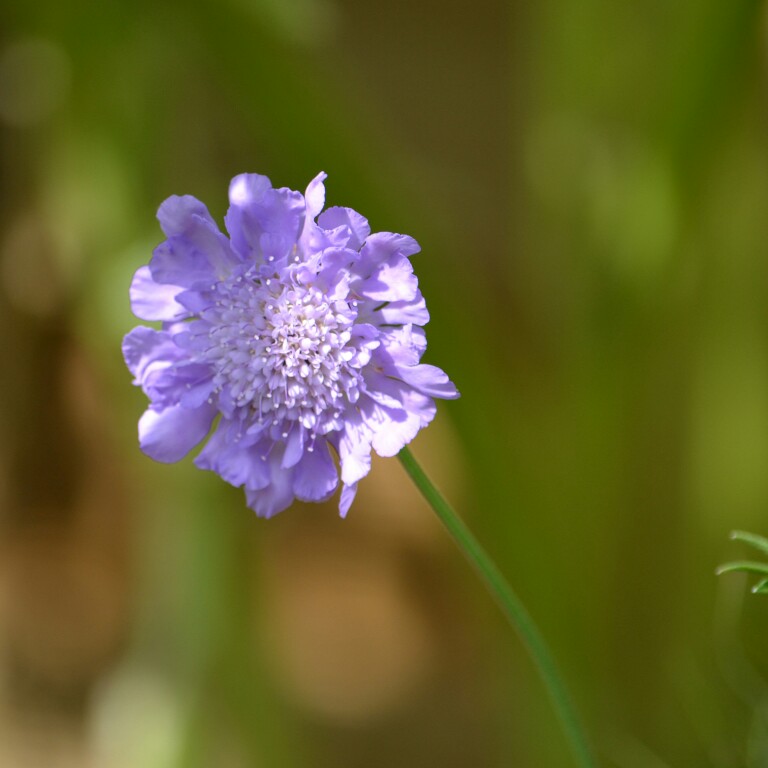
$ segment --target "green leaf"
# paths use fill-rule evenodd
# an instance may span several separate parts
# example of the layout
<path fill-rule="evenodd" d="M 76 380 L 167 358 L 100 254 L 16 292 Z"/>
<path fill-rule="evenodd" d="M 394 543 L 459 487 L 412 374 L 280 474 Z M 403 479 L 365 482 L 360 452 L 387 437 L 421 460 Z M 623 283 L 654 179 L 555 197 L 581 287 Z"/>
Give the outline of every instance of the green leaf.
<path fill-rule="evenodd" d="M 763 563 L 752 561 L 739 561 L 731 563 L 725 564 L 719 567 L 716 571 L 717 575 L 721 575 L 725 573 L 740 571 L 768 576 L 768 563 Z"/>
<path fill-rule="evenodd" d="M 755 594 L 768 594 L 768 579 L 763 579 L 754 586 L 751 591 Z"/>
<path fill-rule="evenodd" d="M 768 538 L 767 538 L 748 532 L 736 530 L 731 533 L 730 538 L 734 540 L 742 541 L 751 545 L 766 554 L 768 554 Z"/>

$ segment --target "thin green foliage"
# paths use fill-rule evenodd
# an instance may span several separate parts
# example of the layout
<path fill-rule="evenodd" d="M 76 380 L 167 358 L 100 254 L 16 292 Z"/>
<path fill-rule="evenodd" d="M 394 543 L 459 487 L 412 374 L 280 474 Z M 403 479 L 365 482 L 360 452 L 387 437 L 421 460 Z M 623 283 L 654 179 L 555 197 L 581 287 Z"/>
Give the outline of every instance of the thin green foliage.
<path fill-rule="evenodd" d="M 768 538 L 745 531 L 736 530 L 731 533 L 730 538 L 733 540 L 742 541 L 751 545 L 766 554 L 768 554 Z"/>
<path fill-rule="evenodd" d="M 732 572 L 743 572 L 764 577 L 750 590 L 755 594 L 768 594 L 768 563 L 746 560 L 725 563 L 716 569 L 716 574 L 720 575 Z M 742 541 L 754 547 L 763 553 L 768 555 L 768 539 L 759 535 L 744 531 L 736 530 L 731 533 L 730 538 L 738 541 Z"/>

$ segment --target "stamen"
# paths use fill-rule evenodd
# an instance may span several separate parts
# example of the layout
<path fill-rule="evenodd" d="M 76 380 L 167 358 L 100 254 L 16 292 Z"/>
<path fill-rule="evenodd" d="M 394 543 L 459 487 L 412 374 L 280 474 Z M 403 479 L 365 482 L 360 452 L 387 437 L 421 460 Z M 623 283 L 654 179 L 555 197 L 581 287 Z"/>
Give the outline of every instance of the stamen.
<path fill-rule="evenodd" d="M 344 402 L 356 402 L 362 387 L 362 360 L 369 360 L 363 340 L 353 338 L 351 332 L 355 318 L 349 307 L 357 301 L 329 301 L 318 288 L 295 282 L 295 276 L 271 277 L 261 282 L 256 271 L 216 285 L 217 307 L 211 309 L 191 334 L 207 342 L 198 348 L 197 361 L 213 366 L 215 388 L 239 409 L 248 408 L 248 417 L 262 423 L 267 414 L 273 427 L 283 423 L 282 437 L 286 439 L 296 421 L 311 431 L 312 438 L 307 450 L 313 452 L 316 434 L 325 434 L 335 428 Z"/>

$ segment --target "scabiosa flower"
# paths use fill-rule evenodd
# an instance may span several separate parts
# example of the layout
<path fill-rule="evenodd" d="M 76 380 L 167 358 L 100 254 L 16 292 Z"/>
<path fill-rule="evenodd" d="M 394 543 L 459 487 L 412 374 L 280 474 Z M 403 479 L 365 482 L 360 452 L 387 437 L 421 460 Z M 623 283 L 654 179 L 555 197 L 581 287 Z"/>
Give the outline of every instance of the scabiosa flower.
<path fill-rule="evenodd" d="M 224 221 L 230 237 L 221 233 L 204 204 L 190 196 L 171 196 L 159 207 L 158 218 L 167 239 L 156 248 L 149 265 L 138 268 L 130 289 L 132 310 L 139 319 L 162 322 L 162 330 L 138 326 L 123 339 L 124 361 L 151 402 L 139 422 L 140 449 L 159 462 L 177 462 L 214 430 L 194 464 L 215 472 L 232 485 L 245 488 L 248 505 L 260 516 L 269 517 L 287 508 L 294 499 L 317 502 L 328 499 L 337 488 L 341 471 L 340 513 L 346 516 L 360 479 L 369 473 L 372 449 L 382 456 L 393 456 L 435 417 L 435 398 L 458 398 L 458 391 L 441 369 L 419 362 L 427 344 L 422 327 L 429 318 L 409 257 L 421 249 L 412 237 L 390 233 L 371 233 L 366 219 L 349 208 L 324 208 L 324 172 L 311 181 L 304 195 L 286 188 L 274 189 L 266 176 L 243 173 L 232 180 L 229 190 L 230 207 Z"/>

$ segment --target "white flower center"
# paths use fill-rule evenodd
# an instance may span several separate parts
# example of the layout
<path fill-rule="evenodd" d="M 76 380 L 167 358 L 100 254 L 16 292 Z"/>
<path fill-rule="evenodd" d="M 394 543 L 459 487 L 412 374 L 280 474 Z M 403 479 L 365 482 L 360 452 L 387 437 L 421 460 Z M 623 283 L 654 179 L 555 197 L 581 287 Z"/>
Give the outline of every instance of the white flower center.
<path fill-rule="evenodd" d="M 205 326 L 194 335 L 204 333 L 207 337 L 201 360 L 213 366 L 216 393 L 226 392 L 237 407 L 250 409 L 255 420 L 282 426 L 285 433 L 296 420 L 313 433 L 324 434 L 340 426 L 339 418 L 346 404 L 359 399 L 360 369 L 367 361 L 351 331 L 357 314 L 354 305 L 345 301 L 330 301 L 317 289 L 272 278 L 260 281 L 240 277 L 230 281 L 216 284 L 210 289 L 215 305 L 200 314 Z"/>

